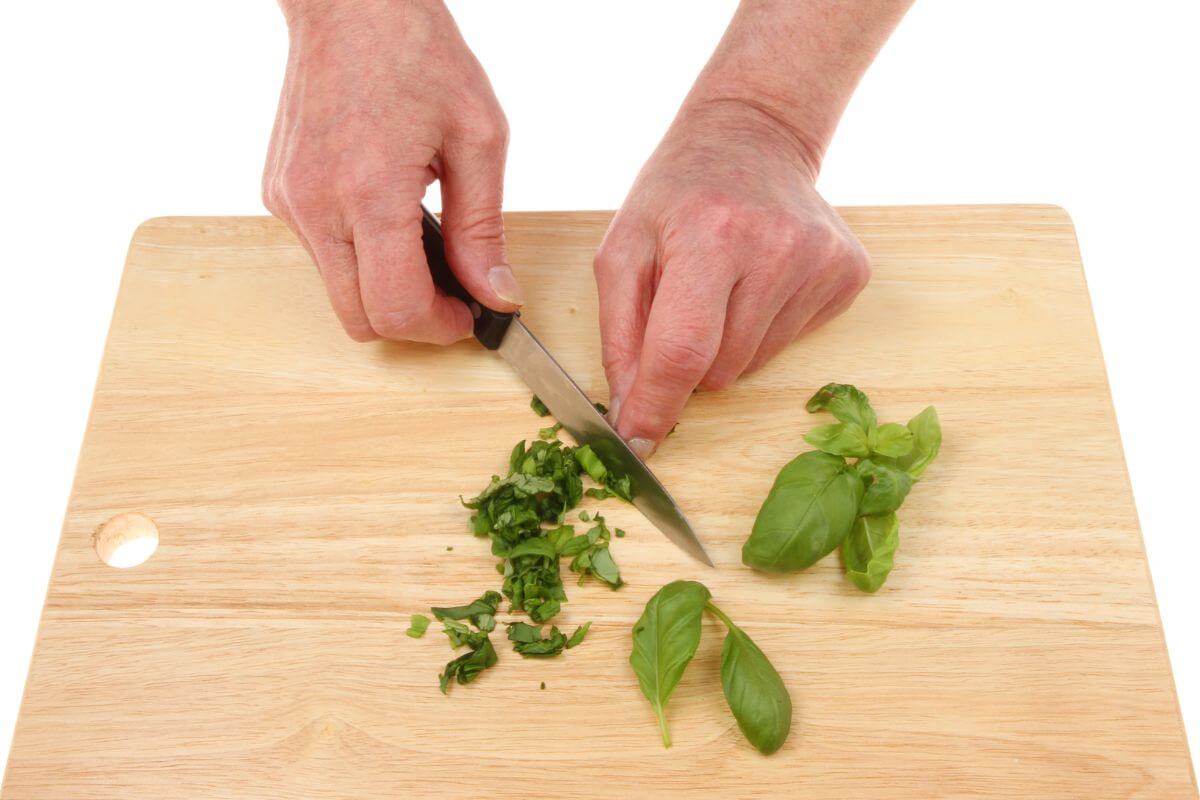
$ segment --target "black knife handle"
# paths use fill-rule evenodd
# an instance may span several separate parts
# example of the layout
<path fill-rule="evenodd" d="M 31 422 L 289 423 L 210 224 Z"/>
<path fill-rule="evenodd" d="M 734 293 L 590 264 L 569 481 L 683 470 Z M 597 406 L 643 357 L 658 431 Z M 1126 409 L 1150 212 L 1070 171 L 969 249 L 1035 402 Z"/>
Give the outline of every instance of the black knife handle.
<path fill-rule="evenodd" d="M 475 300 L 455 276 L 446 258 L 443 237 L 440 224 L 436 217 L 422 205 L 423 219 L 423 244 L 429 268 L 435 285 L 446 294 L 459 299 L 466 303 L 474 318 L 474 335 L 485 348 L 495 351 L 499 346 L 515 314 L 494 311 Z"/>

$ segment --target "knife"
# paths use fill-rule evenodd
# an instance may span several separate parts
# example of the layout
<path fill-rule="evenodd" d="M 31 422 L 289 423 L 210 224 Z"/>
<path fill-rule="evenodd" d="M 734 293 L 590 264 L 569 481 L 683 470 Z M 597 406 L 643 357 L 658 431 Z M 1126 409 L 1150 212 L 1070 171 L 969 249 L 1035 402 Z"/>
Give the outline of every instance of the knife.
<path fill-rule="evenodd" d="M 474 336 L 484 347 L 499 354 L 546 405 L 555 417 L 580 445 L 588 444 L 610 470 L 630 476 L 632 504 L 670 540 L 691 556 L 709 566 L 713 566 L 700 541 L 681 510 L 657 478 L 616 432 L 579 387 L 536 338 L 516 313 L 496 312 L 477 302 L 454 276 L 446 258 L 440 222 L 422 205 L 424 250 L 435 285 L 445 293 L 466 303 L 474 318 Z"/>

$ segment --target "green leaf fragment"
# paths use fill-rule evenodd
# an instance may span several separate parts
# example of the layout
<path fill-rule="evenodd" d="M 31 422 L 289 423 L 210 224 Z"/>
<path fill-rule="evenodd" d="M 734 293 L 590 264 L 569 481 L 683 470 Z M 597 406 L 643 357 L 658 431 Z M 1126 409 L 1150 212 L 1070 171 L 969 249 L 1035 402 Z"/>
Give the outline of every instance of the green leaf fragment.
<path fill-rule="evenodd" d="M 410 627 L 406 630 L 406 634 L 413 638 L 419 638 L 423 637 L 430 623 L 430 619 L 422 614 L 412 614 L 410 617 Z"/>
<path fill-rule="evenodd" d="M 466 684 L 475 680 L 482 671 L 495 665 L 498 659 L 495 650 L 485 633 L 482 639 L 468 652 L 450 661 L 439 675 L 439 685 L 443 694 L 448 694 L 450 683 L 455 680 L 460 684 Z"/>
<path fill-rule="evenodd" d="M 477 627 L 483 629 L 484 625 L 480 621 L 491 619 L 496 612 L 502 596 L 496 591 L 487 591 L 477 599 L 466 605 L 454 607 L 434 607 L 430 610 L 436 618 L 443 621 L 468 619 Z"/>
<path fill-rule="evenodd" d="M 531 409 L 540 417 L 544 417 L 550 415 L 550 410 L 538 396 L 534 395 L 531 400 L 530 405 Z"/>
<path fill-rule="evenodd" d="M 514 643 L 514 650 L 524 656 L 531 657 L 548 657 L 560 654 L 567 645 L 567 639 L 556 626 L 552 626 L 549 636 L 542 637 L 540 627 L 518 622 L 508 625 L 508 639 Z"/>
<path fill-rule="evenodd" d="M 584 639 L 592 623 L 589 621 L 575 629 L 575 630 L 567 640 L 565 647 L 571 649 L 580 644 Z"/>

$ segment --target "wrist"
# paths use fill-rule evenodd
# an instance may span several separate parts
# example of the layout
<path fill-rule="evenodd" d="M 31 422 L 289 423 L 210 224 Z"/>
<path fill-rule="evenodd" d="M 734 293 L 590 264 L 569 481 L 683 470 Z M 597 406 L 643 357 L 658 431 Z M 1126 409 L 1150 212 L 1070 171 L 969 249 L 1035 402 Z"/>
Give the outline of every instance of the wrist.
<path fill-rule="evenodd" d="M 704 131 L 714 129 L 736 132 L 744 137 L 752 138 L 762 147 L 771 147 L 815 183 L 829 140 L 812 133 L 801 119 L 781 108 L 777 101 L 756 92 L 736 89 L 728 86 L 720 90 L 699 92 L 694 89 L 681 108 L 679 118 L 683 125 Z"/>
<path fill-rule="evenodd" d="M 409 10 L 422 8 L 428 10 L 438 9 L 445 10 L 443 0 L 277 0 L 289 26 L 311 22 L 343 20 L 348 17 L 357 17 L 369 20 L 384 14 L 404 13 Z"/>

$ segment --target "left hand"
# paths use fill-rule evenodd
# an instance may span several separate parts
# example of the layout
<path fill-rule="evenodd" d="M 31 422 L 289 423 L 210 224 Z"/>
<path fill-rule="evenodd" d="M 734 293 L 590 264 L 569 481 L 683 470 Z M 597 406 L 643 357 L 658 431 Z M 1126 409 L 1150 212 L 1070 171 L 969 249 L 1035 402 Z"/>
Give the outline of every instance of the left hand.
<path fill-rule="evenodd" d="M 610 387 L 611 413 L 618 431 L 642 457 L 649 456 L 673 426 L 693 389 L 723 389 L 743 374 L 762 366 L 802 333 L 817 327 L 846 309 L 866 283 L 870 272 L 866 251 L 838 215 L 813 188 L 819 157 L 777 120 L 750 104 L 726 100 L 686 105 L 642 171 L 607 233 L 595 259 L 604 365 Z"/>

